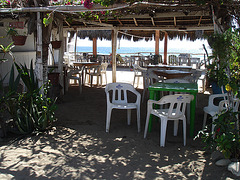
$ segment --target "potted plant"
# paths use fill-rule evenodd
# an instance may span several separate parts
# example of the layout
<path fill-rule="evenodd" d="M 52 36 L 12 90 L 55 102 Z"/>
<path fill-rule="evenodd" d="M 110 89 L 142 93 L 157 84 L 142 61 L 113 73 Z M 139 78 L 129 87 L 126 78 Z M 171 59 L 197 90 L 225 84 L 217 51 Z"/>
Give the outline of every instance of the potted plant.
<path fill-rule="evenodd" d="M 52 41 L 51 40 L 52 48 L 55 49 L 59 49 L 61 46 L 62 41 L 56 40 Z"/>
<path fill-rule="evenodd" d="M 11 36 L 14 43 L 14 45 L 20 46 L 25 45 L 25 44 L 27 37 L 25 34 L 27 33 L 24 33 L 24 35 L 20 35 L 16 29 L 11 27 L 9 27 L 7 31 L 7 35 Z"/>

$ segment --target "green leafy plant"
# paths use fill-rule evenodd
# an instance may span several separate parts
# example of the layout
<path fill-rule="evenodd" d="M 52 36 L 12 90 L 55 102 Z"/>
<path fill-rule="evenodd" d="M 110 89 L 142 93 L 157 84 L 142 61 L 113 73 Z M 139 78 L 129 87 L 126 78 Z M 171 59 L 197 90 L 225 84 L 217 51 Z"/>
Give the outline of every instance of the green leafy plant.
<path fill-rule="evenodd" d="M 236 116 L 240 113 L 238 112 L 233 112 L 232 110 L 228 110 L 219 114 L 218 117 L 213 123 L 215 126 L 215 131 L 209 133 L 212 124 L 208 125 L 204 130 L 200 131 L 197 137 L 199 137 L 201 133 L 202 134 L 201 138 L 205 144 L 205 149 L 208 149 L 213 151 L 217 150 L 221 152 L 222 152 L 226 159 L 227 158 L 232 159 L 232 158 L 240 160 L 240 134 L 238 124 L 238 120 Z"/>
<path fill-rule="evenodd" d="M 212 49 L 212 56 L 209 57 L 209 65 L 207 66 L 208 72 L 207 70 L 207 75 L 210 81 L 214 81 L 218 83 L 219 86 L 226 85 L 224 86 L 229 85 L 234 94 L 236 94 L 237 93 L 240 81 L 240 38 L 239 34 L 240 32 L 239 28 L 234 30 L 230 29 L 225 32 L 221 34 L 216 33 L 209 37 L 208 40 L 209 44 Z"/>
<path fill-rule="evenodd" d="M 221 34 L 215 34 L 208 39 L 209 45 L 211 46 L 213 54 L 211 58 L 212 61 L 208 67 L 208 74 L 209 78 L 215 79 L 220 87 L 221 86 L 224 85 L 227 91 L 228 95 L 228 102 L 229 106 L 226 107 L 225 111 L 219 113 L 217 118 L 213 123 L 215 126 L 214 132 L 211 132 L 209 126 L 204 130 L 199 132 L 198 137 L 202 134 L 202 139 L 205 144 L 205 149 L 218 150 L 222 152 L 226 158 L 234 158 L 240 160 L 240 139 L 239 124 L 239 120 L 238 116 L 239 112 L 233 112 L 233 97 L 238 95 L 239 91 L 240 76 L 240 70 L 239 66 L 240 60 L 240 29 L 230 29 L 225 32 Z"/>
<path fill-rule="evenodd" d="M 13 44 L 13 42 L 12 42 L 7 46 L 6 47 L 1 44 L 0 45 L 0 52 L 4 53 L 3 54 L 2 58 L 0 58 L 0 62 L 3 62 L 9 60 L 4 57 L 8 54 L 12 57 L 13 61 L 15 59 L 12 52 L 11 53 L 11 49 L 15 47 Z"/>
<path fill-rule="evenodd" d="M 14 65 L 12 68 L 10 80 L 9 85 L 9 90 L 2 99 L 2 101 L 5 105 L 6 108 L 13 119 L 14 124 L 17 129 L 15 131 L 16 133 L 25 134 L 31 133 L 35 131 L 43 131 L 49 128 L 52 124 L 55 119 L 54 111 L 56 110 L 56 103 L 55 105 L 56 100 L 53 100 L 47 97 L 47 93 L 49 88 L 49 84 L 47 83 L 42 86 L 39 89 L 37 80 L 34 74 L 32 61 L 29 71 L 26 65 L 14 63 Z M 26 92 L 20 92 L 22 93 L 17 92 L 16 88 L 19 84 L 19 79 L 21 79 L 24 84 L 26 88 Z M 18 73 L 18 77 L 14 79 L 14 73 L 13 67 L 17 68 Z M 43 94 L 40 93 L 43 91 Z"/>

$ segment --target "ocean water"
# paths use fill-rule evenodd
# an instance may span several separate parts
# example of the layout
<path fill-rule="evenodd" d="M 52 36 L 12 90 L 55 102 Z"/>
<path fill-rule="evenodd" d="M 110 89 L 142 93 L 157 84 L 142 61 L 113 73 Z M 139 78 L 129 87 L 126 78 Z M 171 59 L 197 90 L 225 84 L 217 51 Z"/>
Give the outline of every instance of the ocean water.
<path fill-rule="evenodd" d="M 149 55 L 150 53 L 155 54 L 155 50 L 154 47 L 122 47 L 118 49 L 117 50 L 117 54 L 126 55 L 131 55 L 135 54 L 140 53 L 143 55 Z M 181 53 L 191 53 L 193 57 L 199 57 L 202 59 L 205 53 L 203 49 L 191 49 L 193 50 L 185 49 L 175 49 L 171 48 L 173 49 L 168 49 L 168 53 L 169 55 L 172 54 L 178 55 Z M 111 51 L 111 47 L 97 47 L 97 50 L 98 54 L 110 54 L 112 50 Z M 76 51 L 81 53 L 83 52 L 92 53 L 92 47 L 84 46 L 78 46 Z M 163 55 L 163 50 L 160 49 L 160 54 Z"/>

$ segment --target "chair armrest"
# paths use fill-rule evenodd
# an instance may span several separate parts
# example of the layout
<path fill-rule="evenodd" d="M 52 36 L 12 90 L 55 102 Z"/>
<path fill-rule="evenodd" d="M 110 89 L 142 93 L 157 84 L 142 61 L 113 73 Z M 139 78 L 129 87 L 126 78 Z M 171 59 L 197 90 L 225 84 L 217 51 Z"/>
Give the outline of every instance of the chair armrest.
<path fill-rule="evenodd" d="M 223 97 L 225 100 L 227 96 L 227 94 L 214 94 L 209 96 L 208 106 L 215 106 L 214 103 L 214 99 L 216 98 Z"/>

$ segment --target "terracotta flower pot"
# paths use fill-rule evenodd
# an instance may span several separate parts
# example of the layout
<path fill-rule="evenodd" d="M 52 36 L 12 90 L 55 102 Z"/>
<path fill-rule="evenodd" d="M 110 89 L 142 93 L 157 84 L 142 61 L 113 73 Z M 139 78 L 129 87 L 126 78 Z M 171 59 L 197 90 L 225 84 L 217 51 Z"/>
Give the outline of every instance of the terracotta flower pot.
<path fill-rule="evenodd" d="M 49 79 L 51 84 L 57 86 L 55 85 L 59 85 L 59 74 L 61 73 L 55 72 L 51 72 L 53 73 L 48 73 L 48 81 Z"/>
<path fill-rule="evenodd" d="M 55 49 L 59 49 L 61 46 L 61 42 L 63 41 L 51 41 L 52 47 Z"/>
<path fill-rule="evenodd" d="M 27 36 L 12 36 L 12 40 L 14 41 L 14 45 L 16 45 L 20 46 L 25 45 L 26 40 Z"/>

